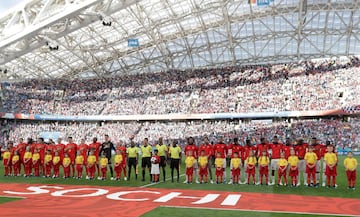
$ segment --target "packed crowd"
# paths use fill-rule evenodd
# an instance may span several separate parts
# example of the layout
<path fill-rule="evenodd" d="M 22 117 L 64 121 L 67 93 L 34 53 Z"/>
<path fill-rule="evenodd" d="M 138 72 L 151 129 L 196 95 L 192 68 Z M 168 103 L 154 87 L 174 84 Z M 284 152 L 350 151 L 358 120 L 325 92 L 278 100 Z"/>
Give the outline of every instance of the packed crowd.
<path fill-rule="evenodd" d="M 275 65 L 239 66 L 210 69 L 199 69 L 182 71 L 174 70 L 158 73 L 131 75 L 121 75 L 114 77 L 110 77 L 87 79 L 79 79 L 70 81 L 58 79 L 54 80 L 30 80 L 13 83 L 1 83 L 3 110 L 9 112 L 34 113 L 39 114 L 82 115 L 115 114 L 123 115 L 132 114 L 158 114 L 181 113 L 253 112 L 296 110 L 322 110 L 338 108 L 348 105 L 356 105 L 360 90 L 360 79 L 359 72 L 360 60 L 356 57 L 351 57 L 346 61 L 339 59 L 335 60 L 309 61 L 298 63 Z"/>
<path fill-rule="evenodd" d="M 71 135 L 77 143 L 83 139 L 89 141 L 93 136 L 100 137 L 107 133 L 113 141 L 117 143 L 121 141 L 128 142 L 129 138 L 138 143 L 144 138 L 149 138 L 149 143 L 155 143 L 158 138 L 162 137 L 169 142 L 174 139 L 179 140 L 180 144 L 184 144 L 186 137 L 190 135 L 194 137 L 197 142 L 202 142 L 200 138 L 204 135 L 208 136 L 211 142 L 215 142 L 218 136 L 222 136 L 231 140 L 236 137 L 243 139 L 249 138 L 253 141 L 258 141 L 262 136 L 270 141 L 272 135 L 277 135 L 281 138 L 291 138 L 293 139 L 302 138 L 306 141 L 313 137 L 317 137 L 321 141 L 330 140 L 340 148 L 349 147 L 354 149 L 359 147 L 360 141 L 360 117 L 352 117 L 348 121 L 344 121 L 340 118 L 324 119 L 296 120 L 276 122 L 258 121 L 243 122 L 228 120 L 213 121 L 207 120 L 208 121 L 166 122 L 104 122 L 100 123 L 94 122 L 51 122 L 5 121 L 4 128 L 8 129 L 8 134 L 5 142 L 10 140 L 15 142 L 20 138 L 36 138 L 41 136 L 46 138 L 44 132 L 60 132 L 60 137 L 65 138 Z"/>

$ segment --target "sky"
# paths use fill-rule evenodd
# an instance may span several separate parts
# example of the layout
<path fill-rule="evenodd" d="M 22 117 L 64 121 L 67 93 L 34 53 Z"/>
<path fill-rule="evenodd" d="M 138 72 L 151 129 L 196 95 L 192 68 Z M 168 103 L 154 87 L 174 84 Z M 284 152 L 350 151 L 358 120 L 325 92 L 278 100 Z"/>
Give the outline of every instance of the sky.
<path fill-rule="evenodd" d="M 20 3 L 21 2 L 25 1 L 23 0 L 0 0 L 0 13 L 4 12 Z"/>

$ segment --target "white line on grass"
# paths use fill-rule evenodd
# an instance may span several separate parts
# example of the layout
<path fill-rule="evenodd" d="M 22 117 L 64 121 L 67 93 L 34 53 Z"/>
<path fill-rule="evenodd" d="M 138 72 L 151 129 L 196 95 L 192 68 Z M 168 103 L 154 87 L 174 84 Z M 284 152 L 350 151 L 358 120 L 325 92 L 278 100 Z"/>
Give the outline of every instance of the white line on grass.
<path fill-rule="evenodd" d="M 162 183 L 160 182 L 156 183 L 151 183 L 138 187 L 140 188 L 144 188 L 158 184 Z M 167 181 L 171 180 L 171 177 L 170 177 L 166 179 L 164 180 Z M 180 177 L 185 176 L 185 174 L 181 174 Z"/>
<path fill-rule="evenodd" d="M 264 210 L 257 210 L 243 209 L 239 209 L 221 208 L 216 208 L 200 207 L 182 206 L 172 206 L 164 205 L 159 207 L 173 208 L 192 209 L 204 209 L 215 210 L 234 211 L 246 211 L 250 212 L 269 213 L 280 213 L 299 214 L 305 214 L 316 215 L 335 216 L 345 216 L 354 217 L 358 217 L 358 215 L 344 215 L 340 214 L 322 213 L 303 212 L 279 211 L 274 211 L 268 210 L 270 211 Z"/>

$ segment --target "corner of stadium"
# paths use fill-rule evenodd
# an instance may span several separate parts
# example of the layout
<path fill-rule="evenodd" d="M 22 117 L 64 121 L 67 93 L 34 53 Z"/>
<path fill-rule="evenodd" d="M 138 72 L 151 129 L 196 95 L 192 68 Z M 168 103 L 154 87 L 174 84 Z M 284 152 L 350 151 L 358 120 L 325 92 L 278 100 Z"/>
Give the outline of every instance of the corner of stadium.
<path fill-rule="evenodd" d="M 312 217 L 323 216 L 360 216 L 359 180 L 356 176 L 357 163 L 360 158 L 360 2 L 356 0 L 24 0 L 16 6 L 0 14 L 0 216 L 120 216 L 127 217 L 190 216 Z M 9 5 L 11 1 L 2 1 L 0 11 Z"/>

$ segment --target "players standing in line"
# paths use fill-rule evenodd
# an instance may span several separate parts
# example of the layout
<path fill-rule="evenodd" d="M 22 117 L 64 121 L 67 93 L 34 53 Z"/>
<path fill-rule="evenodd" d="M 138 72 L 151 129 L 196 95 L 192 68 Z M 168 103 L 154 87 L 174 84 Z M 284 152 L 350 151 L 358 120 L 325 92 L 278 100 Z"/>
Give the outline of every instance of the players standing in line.
<path fill-rule="evenodd" d="M 200 153 L 198 159 L 199 170 L 200 184 L 205 183 L 203 182 L 208 183 L 208 156 L 206 152 L 206 150 L 202 149 L 200 152 L 201 147 L 201 145 L 199 149 Z"/>
<path fill-rule="evenodd" d="M 240 145 L 239 140 L 238 138 L 234 138 L 233 141 L 234 143 L 228 145 L 228 158 L 230 158 L 232 160 L 234 157 L 234 153 L 237 153 L 238 157 L 239 155 L 240 157 L 243 150 L 242 146 Z M 233 176 L 234 175 L 230 174 L 230 180 L 228 184 L 232 184 L 233 182 Z M 230 170 L 231 172 L 233 168 L 232 167 L 233 165 L 230 161 Z M 240 181 L 240 180 L 238 178 L 237 183 L 238 185 Z"/>
<path fill-rule="evenodd" d="M 57 139 L 57 144 L 55 146 L 55 150 L 57 151 L 60 158 L 60 162 L 62 162 L 64 157 L 65 151 L 65 146 L 62 142 L 62 139 L 60 138 Z"/>
<path fill-rule="evenodd" d="M 214 145 L 214 153 L 216 153 L 216 158 L 219 158 L 218 154 L 220 153 L 220 156 L 223 160 L 223 165 L 222 167 L 224 171 L 223 172 L 223 176 L 221 180 L 224 182 L 226 182 L 226 170 L 225 172 L 226 166 L 226 157 L 228 152 L 227 145 L 224 143 L 223 138 L 222 136 L 219 136 L 218 141 L 218 143 Z"/>
<path fill-rule="evenodd" d="M 47 178 L 51 177 L 52 160 L 53 156 L 52 157 L 52 153 L 50 149 L 47 149 L 46 152 L 46 154 L 44 158 L 44 164 L 45 172 L 44 176 Z"/>
<path fill-rule="evenodd" d="M 205 152 L 206 157 L 207 155 L 207 159 L 208 165 L 207 163 L 208 173 L 210 177 L 210 182 L 211 184 L 215 183 L 213 181 L 212 168 L 214 161 L 214 150 L 212 145 L 209 141 L 207 136 L 204 136 L 203 139 L 203 143 L 200 145 L 199 150 L 199 155 L 202 150 L 206 151 Z"/>
<path fill-rule="evenodd" d="M 23 160 L 26 149 L 27 144 L 24 141 L 22 137 L 21 139 L 20 137 L 19 142 L 16 147 L 17 152 L 18 151 L 20 158 L 20 163 L 19 172 L 21 175 L 21 164 L 24 168 L 24 165 Z"/>
<path fill-rule="evenodd" d="M 230 163 L 232 168 L 231 170 L 233 182 L 235 184 L 240 184 L 240 177 L 241 159 L 239 157 L 239 152 L 236 151 L 232 153 L 231 163 L 230 161 Z"/>
<path fill-rule="evenodd" d="M 118 153 L 118 150 L 121 157 L 122 157 L 118 168 L 116 169 L 120 169 L 120 172 L 119 177 L 121 177 L 121 172 L 123 172 L 124 179 L 126 182 L 127 178 L 127 161 L 126 156 L 127 150 L 126 145 L 121 139 L 117 147 L 116 148 L 116 153 Z M 115 179 L 119 181 L 121 179 Z M 119 158 L 118 156 L 118 160 L 119 162 Z"/>
<path fill-rule="evenodd" d="M 316 153 L 313 152 L 313 147 L 309 145 L 309 149 L 304 158 L 306 162 L 306 170 L 308 181 L 308 187 L 312 186 L 317 187 L 318 187 L 316 177 L 316 167 L 317 157 Z M 311 181 L 312 178 L 312 183 Z"/>
<path fill-rule="evenodd" d="M 138 162 L 139 155 L 138 153 L 138 149 L 139 148 L 135 147 L 135 142 L 131 140 L 130 144 L 130 148 L 129 146 L 126 151 L 127 155 L 128 165 L 128 175 L 127 180 L 131 181 L 130 180 L 131 174 L 131 170 L 132 166 L 134 168 L 135 178 L 137 181 L 137 175 L 138 175 L 136 170 Z"/>
<path fill-rule="evenodd" d="M 116 151 L 115 150 L 114 144 L 110 141 L 109 135 L 105 134 L 104 139 L 105 137 L 105 142 L 102 143 L 100 150 L 99 156 L 103 156 L 104 152 L 105 154 L 105 155 L 108 160 L 108 166 L 110 171 L 111 179 L 111 180 L 115 180 L 113 172 L 112 164 L 111 160 L 112 156 L 112 151 Z M 100 177 L 97 179 L 101 179 L 104 177 Z"/>
<path fill-rule="evenodd" d="M 337 169 L 337 165 L 338 159 L 336 153 L 333 152 L 333 147 L 332 145 L 328 145 L 327 148 L 328 149 L 324 156 L 324 161 L 326 164 L 325 171 L 327 179 L 327 187 L 330 188 L 330 187 L 336 188 L 336 183 Z M 330 184 L 331 180 L 332 180 L 332 187 Z"/>
<path fill-rule="evenodd" d="M 287 161 L 290 155 L 291 157 L 291 150 L 294 149 L 293 145 L 290 138 L 286 138 L 286 140 L 285 144 L 282 148 L 282 151 L 285 155 L 285 159 L 287 159 Z"/>
<path fill-rule="evenodd" d="M 77 149 L 77 144 L 75 144 L 72 137 L 68 137 L 68 143 L 65 148 L 65 153 L 67 153 L 70 160 L 71 177 L 75 177 L 75 161 Z"/>
<path fill-rule="evenodd" d="M 94 180 L 95 176 L 96 165 L 98 165 L 97 159 L 95 154 L 94 156 L 94 152 L 92 149 L 89 153 L 88 157 L 87 158 L 87 165 L 89 173 L 89 178 L 90 180 Z"/>
<path fill-rule="evenodd" d="M 78 179 L 82 178 L 83 166 L 86 165 L 85 157 L 82 154 L 80 150 L 79 151 L 78 149 L 77 154 L 75 161 L 77 174 L 77 179 Z M 86 169 L 87 175 L 88 173 L 88 169 Z M 87 159 L 87 156 L 86 157 Z"/>
<path fill-rule="evenodd" d="M 283 144 L 279 143 L 278 137 L 276 136 L 273 137 L 273 142 L 274 143 L 270 144 L 271 156 L 271 161 L 270 165 L 271 169 L 271 185 L 274 185 L 275 183 L 275 171 L 277 170 L 278 166 L 278 162 L 280 158 L 280 155 L 282 151 Z"/>
<path fill-rule="evenodd" d="M 107 166 L 108 168 L 109 161 L 107 157 L 106 152 L 102 152 L 102 156 L 101 156 L 99 164 L 100 164 L 101 172 L 101 180 L 106 180 L 107 172 Z M 111 180 L 116 180 L 114 179 L 113 179 Z"/>
<path fill-rule="evenodd" d="M 295 147 L 295 151 L 297 156 L 298 156 L 299 162 L 298 166 L 299 172 L 298 181 L 297 186 L 300 186 L 301 182 L 301 174 L 303 174 L 304 185 L 307 186 L 308 184 L 307 180 L 308 180 L 306 169 L 307 168 L 305 159 L 304 159 L 308 148 L 309 146 L 308 144 L 303 142 L 303 139 L 299 139 Z"/>
<path fill-rule="evenodd" d="M 347 157 L 344 161 L 344 164 L 346 172 L 348 183 L 348 189 L 350 189 L 355 190 L 356 176 L 356 171 L 358 163 L 356 159 L 354 157 L 353 159 L 353 154 L 350 150 L 350 152 L 348 152 Z"/>
<path fill-rule="evenodd" d="M 325 146 L 322 144 L 318 143 L 318 142 L 317 138 L 313 137 L 311 140 L 311 146 L 313 147 L 313 151 L 317 156 L 316 167 L 316 180 L 317 186 L 320 182 L 321 166 L 322 165 L 321 163 L 323 159 L 322 158 L 323 154 L 322 153 Z M 322 170 L 325 170 L 327 168 L 322 168 Z"/>
<path fill-rule="evenodd" d="M 194 139 L 191 137 L 190 136 L 187 140 L 188 144 L 186 146 L 184 150 L 185 154 L 185 156 L 188 156 L 191 150 L 191 156 L 194 157 L 195 161 L 193 167 L 193 172 L 194 172 L 193 176 L 195 176 L 195 182 L 198 183 L 199 183 L 198 178 L 198 165 L 197 161 L 198 155 L 198 149 L 194 142 Z M 187 175 L 185 182 L 189 183 L 189 180 L 187 180 L 188 176 Z"/>
<path fill-rule="evenodd" d="M 175 140 L 174 140 L 172 145 L 169 149 L 170 162 L 171 174 L 171 178 L 173 183 L 174 181 L 174 172 L 175 168 L 177 172 L 177 182 L 179 182 L 180 175 L 179 172 L 180 162 L 182 153 L 181 149 L 178 145 L 178 142 Z"/>
<path fill-rule="evenodd" d="M 88 145 L 86 144 L 85 139 L 81 139 L 80 144 L 78 144 L 77 149 L 81 156 L 82 156 L 83 160 L 82 166 L 83 165 L 85 165 L 88 163 L 86 162 L 89 149 Z M 86 166 L 85 168 L 86 176 L 88 176 L 88 171 Z M 83 166 L 81 168 L 81 173 L 80 177 L 82 177 L 82 174 Z M 75 164 L 76 162 L 76 167 L 78 167 L 78 165 L 76 161 Z M 77 154 L 78 156 L 78 153 Z M 78 177 L 79 179 L 79 176 Z"/>
<path fill-rule="evenodd" d="M 254 151 L 250 151 L 249 153 L 249 157 L 246 159 L 246 163 L 247 167 L 246 166 L 247 179 L 247 183 L 249 186 L 250 182 L 250 178 L 252 177 L 252 184 L 256 185 L 256 180 L 255 176 L 256 172 L 256 168 L 257 160 Z"/>
<path fill-rule="evenodd" d="M 67 179 L 65 178 L 70 178 L 70 173 L 71 159 L 68 154 L 69 153 L 65 153 L 64 156 L 64 158 L 62 162 L 64 176 L 63 177 L 63 178 Z"/>
<path fill-rule="evenodd" d="M 287 170 L 288 162 L 285 157 L 285 153 L 281 153 L 280 156 L 280 158 L 277 163 L 278 165 L 278 186 L 283 185 L 288 186 L 287 175 Z M 282 178 L 284 178 L 284 183 L 282 183 Z"/>
<path fill-rule="evenodd" d="M 59 157 L 59 153 L 56 149 L 54 155 L 52 162 L 53 166 L 53 174 L 54 172 L 53 178 L 58 178 L 59 176 L 60 170 L 60 166 L 62 163 L 60 155 Z"/>
<path fill-rule="evenodd" d="M 259 180 L 261 186 L 263 183 L 263 178 L 265 175 L 265 184 L 268 185 L 269 185 L 269 168 L 270 158 L 268 157 L 268 153 L 266 149 L 262 149 L 262 155 L 258 158 L 259 170 L 259 175 L 260 173 Z"/>
<path fill-rule="evenodd" d="M 298 156 L 295 155 L 295 151 L 296 150 L 292 149 L 290 151 L 290 156 L 288 158 L 288 162 L 290 166 L 289 172 L 289 176 L 291 180 L 291 185 L 292 187 L 296 187 L 298 182 L 297 181 L 299 173 L 298 167 L 299 161 L 299 160 Z"/>
<path fill-rule="evenodd" d="M 114 157 L 114 172 L 115 170 L 116 180 L 119 181 L 120 181 L 121 177 L 121 173 L 123 169 L 122 166 L 123 161 L 125 161 L 125 159 L 123 159 L 123 155 L 122 155 L 120 150 L 118 149 L 117 148 L 116 153 Z M 124 177 L 126 177 L 126 172 L 124 172 Z M 125 166 L 126 168 L 126 163 Z"/>
<path fill-rule="evenodd" d="M 39 161 L 40 165 L 39 163 L 39 168 L 43 176 L 45 172 L 44 162 L 45 152 L 45 146 L 46 146 L 44 142 L 44 139 L 42 138 L 38 138 L 37 144 L 35 145 L 35 149 L 36 148 L 38 152 L 40 157 Z"/>
<path fill-rule="evenodd" d="M 269 151 L 270 147 L 268 143 L 267 145 L 266 139 L 263 137 L 261 138 L 260 139 L 260 143 L 256 145 L 257 151 L 256 150 L 257 154 L 256 155 L 258 159 L 259 164 L 258 165 L 258 171 L 259 171 L 257 176 L 257 180 L 259 180 L 258 184 L 260 184 L 262 181 L 262 176 L 261 172 L 265 173 L 266 168 L 267 168 L 268 171 L 268 167 L 265 167 L 263 165 L 263 171 L 261 171 L 259 158 L 262 156 L 264 151 L 265 151 L 267 158 L 269 155 Z M 266 183 L 268 183 L 268 173 L 266 176 Z M 264 175 L 266 174 L 262 174 Z"/>
<path fill-rule="evenodd" d="M 40 163 L 41 165 L 40 159 L 40 155 L 38 151 L 38 149 L 35 149 L 33 154 L 32 157 L 32 166 L 34 170 L 34 175 L 35 177 L 39 177 L 40 175 Z"/>
<path fill-rule="evenodd" d="M 223 183 L 223 179 L 224 175 L 223 175 L 225 171 L 223 171 L 227 168 L 224 168 L 224 162 L 226 161 L 225 158 L 223 158 L 222 154 L 219 152 L 216 153 L 215 165 L 216 169 L 215 173 L 216 177 L 216 184 L 218 184 Z"/>
<path fill-rule="evenodd" d="M 11 175 L 9 166 L 10 164 L 11 159 L 12 161 L 11 154 L 8 148 L 6 146 L 4 153 L 3 152 L 3 157 L 2 161 L 3 159 L 4 172 L 4 176 L 9 176 Z"/>
<path fill-rule="evenodd" d="M 93 151 L 94 155 L 96 159 L 96 162 L 98 162 L 99 162 L 100 150 L 100 149 L 102 145 L 100 142 L 99 143 L 97 137 L 93 137 L 91 145 L 90 143 L 88 147 L 89 152 L 92 151 Z M 95 166 L 97 171 L 97 176 L 100 177 L 100 171 L 99 164 L 97 163 L 96 164 Z M 87 177 L 86 177 L 87 179 L 89 178 Z"/>
<path fill-rule="evenodd" d="M 150 179 L 150 183 L 152 179 L 151 172 L 151 164 L 152 148 L 149 144 L 148 142 L 148 138 L 144 138 L 143 143 L 143 145 L 139 148 L 141 148 L 142 158 L 141 167 L 142 165 L 142 181 L 145 181 L 145 177 L 146 169 L 147 168 L 149 173 Z"/>
<path fill-rule="evenodd" d="M 16 178 L 16 176 L 20 176 L 20 157 L 17 151 L 14 151 L 13 157 L 12 158 L 12 162 L 14 174 L 13 174 Z"/>
<path fill-rule="evenodd" d="M 163 143 L 163 139 L 161 136 L 158 140 L 158 144 L 156 146 L 156 150 L 158 150 L 158 156 L 160 157 L 160 161 L 159 166 L 162 168 L 163 180 L 165 183 L 166 175 L 166 165 L 168 153 L 168 146 Z"/>

